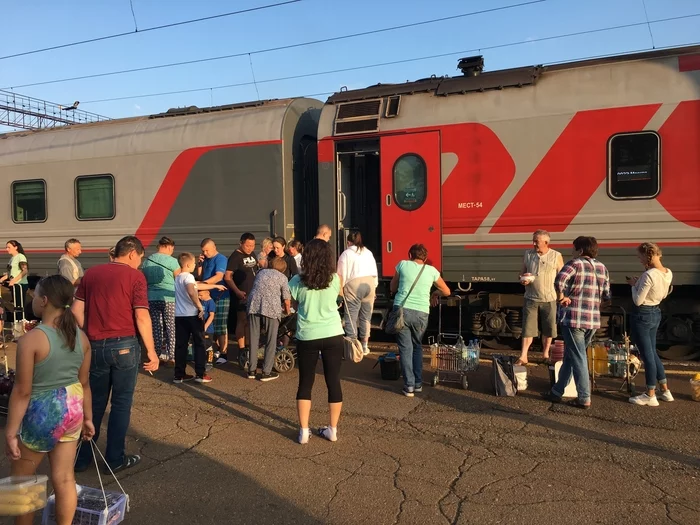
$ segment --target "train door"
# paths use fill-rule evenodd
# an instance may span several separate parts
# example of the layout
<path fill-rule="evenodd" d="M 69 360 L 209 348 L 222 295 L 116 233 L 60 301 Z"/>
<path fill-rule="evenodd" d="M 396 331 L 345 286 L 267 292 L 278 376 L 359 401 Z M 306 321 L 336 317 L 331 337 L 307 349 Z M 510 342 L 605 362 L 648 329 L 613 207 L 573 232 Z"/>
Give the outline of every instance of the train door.
<path fill-rule="evenodd" d="M 345 249 L 347 236 L 351 230 L 356 229 L 362 233 L 364 243 L 374 254 L 378 264 L 381 265 L 380 211 L 378 204 L 380 200 L 380 174 L 379 145 L 377 140 L 366 140 L 362 141 L 342 142 L 337 143 L 338 175 L 338 255 Z"/>
<path fill-rule="evenodd" d="M 396 264 L 401 260 L 406 258 L 410 246 L 416 243 L 423 243 L 429 252 L 429 262 L 440 271 L 442 246 L 440 217 L 441 211 L 441 198 L 440 151 L 439 132 L 435 131 L 382 137 L 380 141 L 382 210 L 381 215 L 382 257 L 382 274 L 387 277 L 393 276 Z"/>

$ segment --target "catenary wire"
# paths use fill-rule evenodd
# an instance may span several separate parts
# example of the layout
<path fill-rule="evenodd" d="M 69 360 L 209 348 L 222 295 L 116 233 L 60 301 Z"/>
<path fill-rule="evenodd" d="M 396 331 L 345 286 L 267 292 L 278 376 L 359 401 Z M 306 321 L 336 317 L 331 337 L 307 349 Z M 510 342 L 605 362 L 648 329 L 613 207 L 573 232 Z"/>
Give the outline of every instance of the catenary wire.
<path fill-rule="evenodd" d="M 0 56 L 0 60 L 2 60 L 24 56 L 91 43 L 122 37 L 135 34 L 160 30 L 200 22 L 242 14 L 269 9 L 295 3 L 301 2 L 303 0 L 287 0 L 285 1 L 220 14 L 151 27 L 144 29 L 113 34 L 80 41 L 27 51 L 4 56 Z"/>
<path fill-rule="evenodd" d="M 285 45 L 219 56 L 141 67 L 108 72 L 91 74 L 65 78 L 17 85 L 10 87 L 14 89 L 97 78 L 175 67 L 183 66 L 267 53 L 338 41 L 348 39 L 367 36 L 442 22 L 473 16 L 507 10 L 545 2 L 546 0 L 531 0 L 526 2 L 455 15 L 388 27 L 372 30 Z M 10 89 L 9 86 L 3 89 Z"/>
<path fill-rule="evenodd" d="M 628 28 L 648 24 L 646 22 L 628 24 L 551 36 L 481 47 L 465 50 L 404 59 L 392 61 L 330 70 L 261 80 L 257 80 L 257 84 L 270 83 L 361 70 L 434 59 L 464 54 L 505 48 L 533 43 L 553 40 Z M 85 104 L 92 103 L 99 103 L 133 99 L 199 92 L 209 90 L 215 90 L 254 85 L 251 81 L 223 85 L 155 93 L 117 97 L 86 101 Z M 687 15 L 652 21 L 649 23 L 657 23 L 687 18 L 700 17 L 700 13 L 692 15 Z M 639 52 L 649 50 L 653 48 L 643 48 L 632 52 Z M 679 47 L 674 45 L 666 48 Z M 596 57 L 584 57 L 588 58 L 598 58 Z"/>

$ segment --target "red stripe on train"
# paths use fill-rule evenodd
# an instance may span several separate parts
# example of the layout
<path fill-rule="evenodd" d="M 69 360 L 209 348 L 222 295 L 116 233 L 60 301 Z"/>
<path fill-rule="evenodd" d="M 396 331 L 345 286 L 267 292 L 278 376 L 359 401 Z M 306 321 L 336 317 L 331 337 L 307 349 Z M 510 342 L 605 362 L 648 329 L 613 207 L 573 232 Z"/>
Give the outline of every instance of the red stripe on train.
<path fill-rule="evenodd" d="M 195 163 L 207 152 L 217 149 L 255 146 L 277 144 L 282 144 L 281 140 L 264 141 L 208 146 L 193 148 L 183 151 L 178 156 L 170 167 L 157 192 L 136 233 L 136 235 L 146 247 L 150 246 L 159 233 Z"/>
<path fill-rule="evenodd" d="M 491 229 L 489 233 L 526 233 L 541 229 L 557 232 L 564 232 L 607 176 L 607 153 L 605 145 L 610 137 L 616 133 L 643 129 L 662 104 L 645 105 L 597 110 L 581 111 L 575 114 L 569 123 Z"/>
<path fill-rule="evenodd" d="M 525 249 L 532 248 L 532 243 L 516 243 L 512 244 L 490 244 L 486 245 L 472 244 L 463 245 L 464 249 L 475 250 L 493 250 L 516 249 Z M 700 241 L 676 241 L 662 242 L 656 242 L 661 247 L 693 247 L 700 246 Z M 641 242 L 632 242 L 612 243 L 598 242 L 600 248 L 636 248 Z M 551 247 L 559 250 L 573 247 L 572 243 L 551 243 Z"/>

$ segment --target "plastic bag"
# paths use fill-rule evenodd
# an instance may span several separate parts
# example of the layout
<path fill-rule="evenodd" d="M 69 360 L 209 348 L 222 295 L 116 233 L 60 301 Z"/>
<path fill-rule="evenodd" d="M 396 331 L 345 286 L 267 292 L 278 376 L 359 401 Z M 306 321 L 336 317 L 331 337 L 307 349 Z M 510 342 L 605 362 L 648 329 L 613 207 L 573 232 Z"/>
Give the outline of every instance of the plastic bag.
<path fill-rule="evenodd" d="M 493 370 L 492 375 L 492 385 L 496 396 L 505 396 L 512 397 L 517 394 L 517 381 L 514 372 L 514 364 L 515 358 L 510 356 L 494 355 L 492 359 Z"/>

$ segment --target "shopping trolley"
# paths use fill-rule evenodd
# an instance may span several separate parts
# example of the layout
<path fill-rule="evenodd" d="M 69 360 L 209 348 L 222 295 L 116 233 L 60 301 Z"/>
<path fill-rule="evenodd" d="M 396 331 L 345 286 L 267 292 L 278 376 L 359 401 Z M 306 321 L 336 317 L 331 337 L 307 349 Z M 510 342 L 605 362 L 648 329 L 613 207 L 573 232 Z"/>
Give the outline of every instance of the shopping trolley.
<path fill-rule="evenodd" d="M 463 389 L 468 389 L 467 373 L 477 370 L 479 366 L 480 342 L 475 341 L 465 344 L 462 334 L 462 308 L 463 296 L 457 295 L 439 299 L 438 306 L 438 333 L 436 337 L 429 338 L 431 362 L 431 366 L 435 371 L 431 385 L 436 386 L 440 381 L 447 382 L 460 383 Z M 443 307 L 458 307 L 457 333 L 443 332 Z"/>

